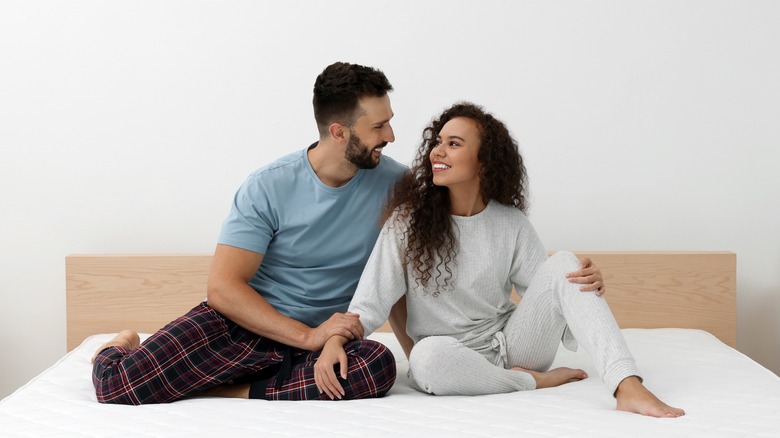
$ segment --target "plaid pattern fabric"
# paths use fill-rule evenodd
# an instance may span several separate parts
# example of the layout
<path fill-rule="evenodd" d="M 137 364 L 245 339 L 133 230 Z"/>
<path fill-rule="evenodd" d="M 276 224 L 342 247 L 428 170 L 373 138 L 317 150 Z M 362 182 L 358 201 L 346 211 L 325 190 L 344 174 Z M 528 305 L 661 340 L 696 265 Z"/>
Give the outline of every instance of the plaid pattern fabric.
<path fill-rule="evenodd" d="M 389 349 L 380 343 L 369 340 L 358 340 L 348 342 L 344 347 L 348 357 L 348 371 L 346 380 L 339 379 L 345 392 L 343 400 L 379 397 L 384 396 L 393 385 L 396 375 L 395 359 Z M 264 398 L 268 400 L 331 400 L 326 394 L 320 394 L 317 389 L 314 378 L 314 365 L 322 351 L 312 352 L 296 350 L 294 362 L 290 375 L 289 380 L 284 379 L 280 386 L 276 380 L 284 377 L 279 375 L 257 383 L 265 384 Z"/>
<path fill-rule="evenodd" d="M 153 335 L 134 351 L 121 347 L 108 347 L 98 354 L 93 365 L 93 382 L 99 402 L 134 405 L 171 402 L 224 383 L 251 379 L 255 376 L 271 377 L 271 385 L 275 384 L 275 372 L 282 360 L 287 346 L 261 337 L 244 329 L 218 313 L 203 302 Z M 344 345 L 350 355 L 350 387 L 355 398 L 380 397 L 388 391 L 395 378 L 395 361 L 389 350 L 380 343 L 360 339 Z M 304 360 L 297 360 L 290 377 L 278 390 L 268 389 L 268 398 L 294 400 L 323 398 L 317 391 L 313 378 L 313 366 L 319 354 L 293 349 L 295 356 Z"/>

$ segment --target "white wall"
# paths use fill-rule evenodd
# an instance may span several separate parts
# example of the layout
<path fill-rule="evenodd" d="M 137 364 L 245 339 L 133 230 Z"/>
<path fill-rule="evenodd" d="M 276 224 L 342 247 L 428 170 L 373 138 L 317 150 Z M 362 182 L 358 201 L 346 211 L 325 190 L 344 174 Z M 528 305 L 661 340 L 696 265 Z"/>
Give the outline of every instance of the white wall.
<path fill-rule="evenodd" d="M 751 1 L 590 1 L 586 2 L 342 1 L 251 2 L 161 1 L 112 2 L 88 1 L 3 1 L 0 5 L 0 329 L 0 397 L 8 394 L 65 354 L 65 299 L 64 258 L 69 253 L 211 252 L 234 190 L 250 171 L 283 154 L 305 147 L 317 137 L 310 106 L 312 81 L 325 65 L 339 59 L 381 67 L 397 89 L 392 95 L 397 140 L 385 153 L 407 163 L 412 159 L 423 125 L 444 107 L 461 98 L 479 102 L 507 122 L 521 144 L 531 175 L 532 219 L 549 249 L 598 250 L 731 250 L 738 254 L 738 349 L 776 372 L 780 372 L 780 182 L 777 164 L 780 160 L 780 3 Z"/>

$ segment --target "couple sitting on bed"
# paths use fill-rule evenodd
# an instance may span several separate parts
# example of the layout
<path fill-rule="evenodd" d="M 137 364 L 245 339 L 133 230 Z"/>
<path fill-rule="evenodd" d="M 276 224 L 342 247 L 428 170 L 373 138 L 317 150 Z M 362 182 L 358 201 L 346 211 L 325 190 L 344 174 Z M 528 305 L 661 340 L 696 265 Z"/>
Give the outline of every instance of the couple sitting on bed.
<path fill-rule="evenodd" d="M 604 382 L 616 398 L 618 409 L 659 417 L 679 417 L 684 411 L 665 405 L 644 387 L 634 361 L 604 299 L 601 272 L 586 259 L 581 263 L 570 252 L 548 256 L 526 215 L 526 175 L 521 156 L 505 125 L 475 105 L 464 103 L 448 108 L 425 129 L 423 141 L 411 171 L 381 153 L 394 138 L 388 92 L 393 89 L 384 74 L 374 68 L 335 62 L 315 79 L 313 106 L 321 139 L 307 148 L 253 172 L 238 191 L 220 235 L 208 282 L 208 299 L 140 344 L 138 334 L 126 329 L 95 352 L 92 378 L 99 402 L 131 404 L 161 403 L 199 394 L 277 400 L 352 399 L 384 396 L 396 380 L 395 358 L 384 345 L 364 338 L 388 318 L 408 358 L 412 383 L 419 391 L 439 395 L 476 395 L 551 387 L 586 378 L 585 371 L 567 368 L 549 369 L 561 340 L 568 349 L 579 343 L 590 353 Z M 524 297 L 518 306 L 509 298 L 513 287 Z"/>

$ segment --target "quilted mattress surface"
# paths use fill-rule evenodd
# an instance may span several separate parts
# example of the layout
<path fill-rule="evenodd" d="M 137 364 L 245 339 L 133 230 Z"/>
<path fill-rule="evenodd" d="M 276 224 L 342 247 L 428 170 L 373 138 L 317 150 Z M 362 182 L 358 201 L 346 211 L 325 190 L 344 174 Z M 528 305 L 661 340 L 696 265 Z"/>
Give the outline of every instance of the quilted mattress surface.
<path fill-rule="evenodd" d="M 350 401 L 280 402 L 210 398 L 195 398 L 162 405 L 132 406 L 99 405 L 96 401 L 90 378 L 90 358 L 96 348 L 110 338 L 110 334 L 93 336 L 33 380 L 0 402 L 0 437 L 47 437 L 76 436 L 95 437 L 292 436 L 297 437 L 452 436 L 595 437 L 780 437 L 780 378 L 706 332 L 686 329 L 623 330 L 649 388 L 664 401 L 686 410 L 687 415 L 677 419 L 657 419 L 616 411 L 614 400 L 598 377 L 586 352 L 581 350 L 575 353 L 560 349 L 555 365 L 584 368 L 591 377 L 583 381 L 548 389 L 474 397 L 441 397 L 422 394 L 410 388 L 406 372 L 408 368 L 403 353 L 391 333 L 375 333 L 372 337 L 390 346 L 398 360 L 399 378 L 387 397 L 381 399 Z"/>

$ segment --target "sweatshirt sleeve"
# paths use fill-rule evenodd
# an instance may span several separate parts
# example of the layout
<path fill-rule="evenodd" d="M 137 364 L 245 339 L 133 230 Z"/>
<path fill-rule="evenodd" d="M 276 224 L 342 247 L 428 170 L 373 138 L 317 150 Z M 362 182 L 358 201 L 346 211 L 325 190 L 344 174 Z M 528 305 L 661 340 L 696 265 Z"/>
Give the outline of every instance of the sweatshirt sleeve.
<path fill-rule="evenodd" d="M 359 314 L 366 336 L 372 333 L 382 325 L 387 319 L 392 307 L 407 291 L 407 272 L 403 263 L 403 251 L 405 251 L 404 225 L 393 216 L 387 220 L 379 236 L 365 267 L 348 311 Z"/>
<path fill-rule="evenodd" d="M 515 245 L 510 277 L 517 293 L 522 297 L 527 289 L 533 277 L 539 268 L 544 262 L 548 258 L 547 253 L 541 240 L 530 221 L 525 214 L 520 213 L 520 217 L 517 238 Z"/>

